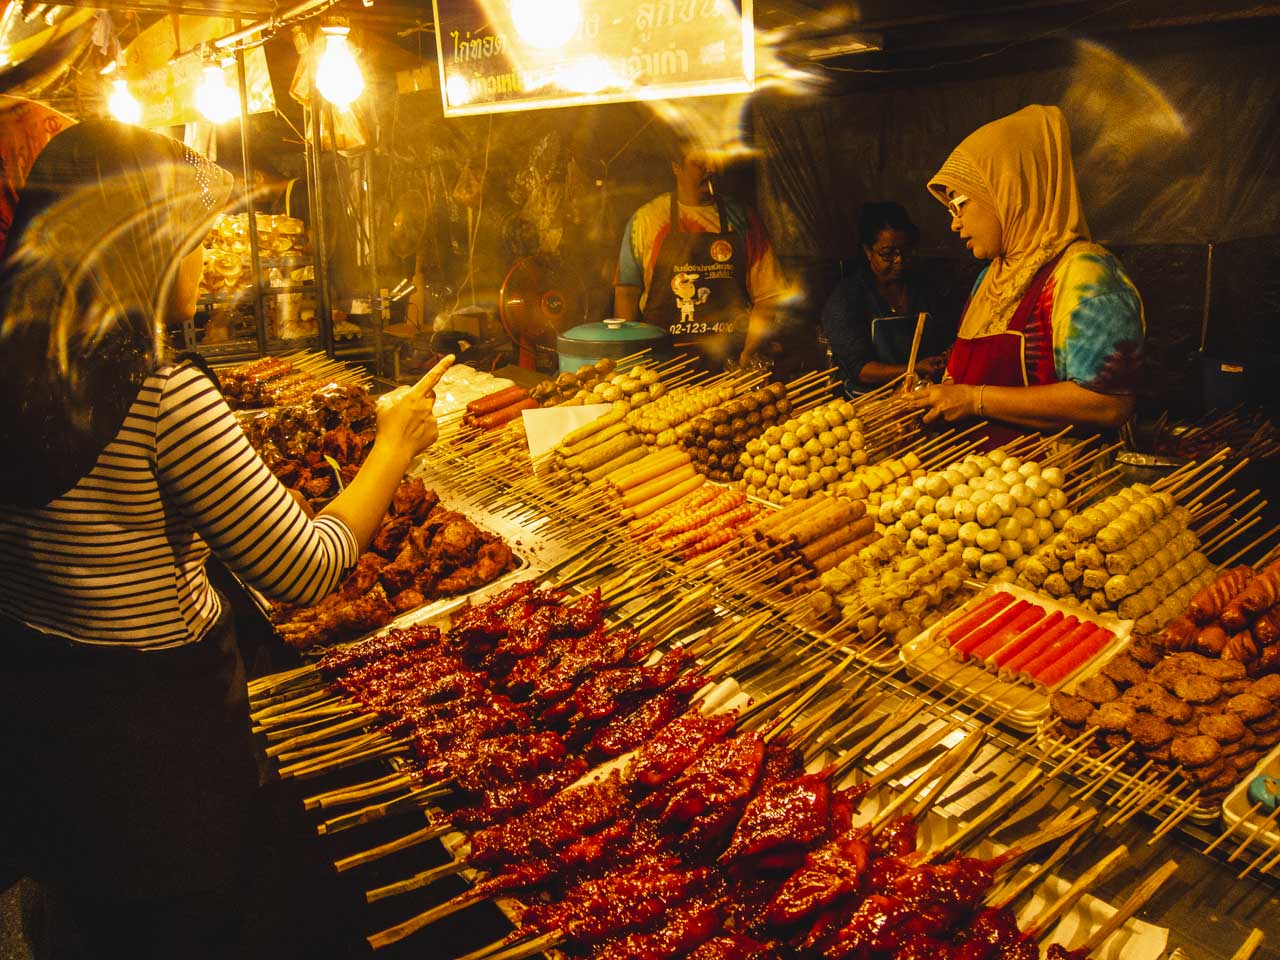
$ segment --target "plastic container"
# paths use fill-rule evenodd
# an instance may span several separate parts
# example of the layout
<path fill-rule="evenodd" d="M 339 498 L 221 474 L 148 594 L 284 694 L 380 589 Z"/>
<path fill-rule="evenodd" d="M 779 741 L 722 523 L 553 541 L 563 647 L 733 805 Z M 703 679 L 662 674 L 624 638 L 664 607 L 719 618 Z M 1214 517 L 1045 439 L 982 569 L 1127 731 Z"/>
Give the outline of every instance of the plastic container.
<path fill-rule="evenodd" d="M 1094 673 L 1127 644 L 1134 623 L 1128 620 L 1106 621 L 1042 595 L 1014 585 L 1001 583 L 987 588 L 907 643 L 900 650 L 901 661 L 910 673 L 932 678 L 951 694 L 965 697 L 967 708 L 997 718 L 1011 727 L 1032 734 L 1048 715 L 1050 690 L 1028 681 L 1000 680 L 981 662 L 974 660 L 962 667 L 952 658 L 949 647 L 936 639 L 951 623 L 969 613 L 984 599 L 994 593 L 1005 592 L 1039 606 L 1048 614 L 1058 611 L 1104 627 L 1114 634 L 1115 639 L 1053 689 L 1067 687 Z"/>
<path fill-rule="evenodd" d="M 560 372 L 573 372 L 604 357 L 617 359 L 631 355 L 646 348 L 650 349 L 647 359 L 666 360 L 670 355 L 670 337 L 665 330 L 650 324 L 611 318 L 603 321 L 576 326 L 556 336 Z"/>

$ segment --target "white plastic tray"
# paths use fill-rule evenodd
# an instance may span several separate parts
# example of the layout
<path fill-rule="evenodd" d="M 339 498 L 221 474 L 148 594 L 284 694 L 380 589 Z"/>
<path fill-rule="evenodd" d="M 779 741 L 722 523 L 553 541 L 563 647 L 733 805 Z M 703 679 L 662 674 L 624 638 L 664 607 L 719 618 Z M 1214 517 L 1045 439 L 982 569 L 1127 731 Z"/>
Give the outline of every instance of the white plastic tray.
<path fill-rule="evenodd" d="M 1134 621 L 1104 621 L 1079 609 L 1018 586 L 1003 583 L 988 587 L 906 644 L 900 649 L 900 658 L 910 673 L 939 680 L 946 694 L 967 698 L 966 707 L 1028 733 L 1035 731 L 1048 714 L 1050 693 L 1092 674 L 1127 645 Z M 940 632 L 971 611 L 975 604 L 1001 591 L 1040 606 L 1049 613 L 1060 611 L 1109 629 L 1116 638 L 1095 656 L 1051 689 L 1025 681 L 1001 681 L 980 661 L 972 661 L 958 669 L 947 645 L 939 640 Z"/>

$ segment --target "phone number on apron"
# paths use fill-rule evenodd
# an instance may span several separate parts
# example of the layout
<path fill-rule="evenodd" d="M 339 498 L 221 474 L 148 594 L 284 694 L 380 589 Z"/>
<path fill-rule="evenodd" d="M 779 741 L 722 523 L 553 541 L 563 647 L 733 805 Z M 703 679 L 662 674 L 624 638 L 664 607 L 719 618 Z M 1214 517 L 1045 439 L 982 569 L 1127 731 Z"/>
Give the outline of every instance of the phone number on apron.
<path fill-rule="evenodd" d="M 671 324 L 669 328 L 670 334 L 674 336 L 693 334 L 720 333 L 733 333 L 736 325 L 732 322 L 720 322 L 711 324 L 703 323 Z"/>

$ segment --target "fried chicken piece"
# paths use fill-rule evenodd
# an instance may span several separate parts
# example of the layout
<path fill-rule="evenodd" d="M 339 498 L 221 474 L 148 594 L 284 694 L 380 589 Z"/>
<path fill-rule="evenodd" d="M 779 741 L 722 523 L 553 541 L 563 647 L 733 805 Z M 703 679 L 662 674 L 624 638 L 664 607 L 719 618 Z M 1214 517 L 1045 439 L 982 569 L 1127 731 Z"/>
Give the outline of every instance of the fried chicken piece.
<path fill-rule="evenodd" d="M 1237 715 L 1252 726 L 1276 716 L 1275 708 L 1269 700 L 1250 693 L 1244 693 L 1231 698 L 1226 702 L 1226 711 Z"/>
<path fill-rule="evenodd" d="M 438 557 L 445 563 L 453 567 L 457 567 L 471 562 L 482 542 L 480 531 L 468 520 L 461 518 L 447 522 L 432 540 L 431 553 Z"/>
<path fill-rule="evenodd" d="M 391 505 L 391 513 L 397 516 L 412 516 L 418 504 L 426 497 L 428 492 L 421 478 L 415 478 L 401 482 L 394 493 Z"/>
<path fill-rule="evenodd" d="M 332 473 L 322 473 L 312 477 L 303 483 L 300 488 L 302 493 L 310 500 L 324 499 L 328 497 L 335 483 L 335 479 Z"/>
<path fill-rule="evenodd" d="M 411 539 L 404 543 L 399 553 L 392 562 L 383 567 L 379 574 L 379 579 L 389 594 L 394 595 L 415 585 L 423 559 Z"/>
<path fill-rule="evenodd" d="M 412 519 L 407 516 L 387 516 L 383 520 L 371 542 L 370 549 L 385 557 L 396 557 L 412 527 Z"/>
<path fill-rule="evenodd" d="M 1223 681 L 1223 690 L 1224 696 L 1230 697 L 1247 692 L 1253 692 L 1250 688 L 1252 681 L 1246 677 L 1245 679 Z"/>
<path fill-rule="evenodd" d="M 1223 745 L 1239 743 L 1248 731 L 1243 720 L 1236 714 L 1226 713 L 1208 715 L 1200 719 L 1198 725 L 1199 733 L 1213 738 Z"/>
<path fill-rule="evenodd" d="M 1076 684 L 1075 695 L 1098 705 L 1105 704 L 1117 700 L 1120 696 L 1120 690 L 1110 678 L 1102 675 L 1094 675 Z"/>
<path fill-rule="evenodd" d="M 441 594 L 459 593 L 490 582 L 514 566 L 514 556 L 506 543 L 500 540 L 493 540 L 483 544 L 477 553 L 476 560 L 470 565 L 459 568 L 437 583 L 436 588 Z"/>
<path fill-rule="evenodd" d="M 300 612 L 306 619 L 297 619 L 277 626 L 277 630 L 286 643 L 296 648 L 304 648 L 320 642 L 336 642 L 383 626 L 393 618 L 395 613 L 381 585 L 375 585 L 368 593 L 353 599 L 344 599 L 333 593 L 317 606 Z"/>
<path fill-rule="evenodd" d="M 1175 696 L 1191 704 L 1207 704 L 1218 700 L 1222 694 L 1222 687 L 1220 682 L 1210 677 L 1200 674 L 1186 674 L 1175 681 L 1172 691 Z"/>
<path fill-rule="evenodd" d="M 337 592 L 345 599 L 352 599 L 365 593 L 377 582 L 379 572 L 386 564 L 386 560 L 375 553 L 367 552 L 361 554 L 352 572 L 344 581 Z"/>
<path fill-rule="evenodd" d="M 1123 688 L 1138 683 L 1145 681 L 1147 671 L 1129 652 L 1120 652 L 1102 667 L 1101 673 L 1112 680 Z"/>
<path fill-rule="evenodd" d="M 355 459 L 359 453 L 359 442 L 354 433 L 348 427 L 340 426 L 325 432 L 321 437 L 319 445 L 322 452 L 337 461 L 340 465 L 348 463 Z"/>
<path fill-rule="evenodd" d="M 1140 713 L 1136 715 L 1126 728 L 1129 735 L 1138 747 L 1148 752 L 1169 743 L 1173 740 L 1175 731 L 1166 721 L 1153 715 Z"/>
<path fill-rule="evenodd" d="M 1219 759 L 1221 752 L 1220 744 L 1210 736 L 1196 735 L 1187 737 L 1176 737 L 1170 743 L 1170 755 L 1181 765 L 1189 769 L 1204 767 L 1213 763 Z"/>
<path fill-rule="evenodd" d="M 1106 731 L 1118 733 L 1124 731 L 1133 720 L 1137 713 L 1133 705 L 1120 701 L 1106 703 L 1097 708 L 1090 716 L 1087 726 L 1096 726 Z"/>
<path fill-rule="evenodd" d="M 403 613 L 424 605 L 427 601 L 422 592 L 414 587 L 408 587 L 390 598 L 390 603 L 397 613 Z"/>
<path fill-rule="evenodd" d="M 1076 728 L 1082 728 L 1088 720 L 1094 709 L 1094 705 L 1084 698 L 1059 691 L 1050 696 L 1050 706 L 1053 714 L 1061 719 L 1067 724 Z"/>

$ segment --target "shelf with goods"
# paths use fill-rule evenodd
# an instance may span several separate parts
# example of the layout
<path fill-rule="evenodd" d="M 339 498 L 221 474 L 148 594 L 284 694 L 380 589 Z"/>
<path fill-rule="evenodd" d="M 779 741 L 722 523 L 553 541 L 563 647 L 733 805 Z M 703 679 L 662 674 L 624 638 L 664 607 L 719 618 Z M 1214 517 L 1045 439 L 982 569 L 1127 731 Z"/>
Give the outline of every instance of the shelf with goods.
<path fill-rule="evenodd" d="M 741 488 L 685 475 L 693 460 L 679 442 L 661 448 L 646 412 L 662 395 L 691 396 L 702 382 L 675 365 L 651 364 L 638 356 L 620 371 L 594 371 L 597 382 L 528 390 L 544 406 L 599 397 L 616 386 L 612 421 L 580 434 L 533 472 L 513 418 L 488 430 L 464 425 L 441 441 L 418 465 L 424 483 L 447 494 L 467 514 L 514 524 L 542 584 L 567 592 L 559 603 L 589 605 L 596 590 L 609 609 L 605 636 L 631 625 L 668 656 L 692 656 L 679 675 L 702 670 L 718 681 L 730 679 L 756 698 L 739 722 L 763 734 L 791 728 L 813 770 L 830 760 L 846 775 L 876 790 L 863 809 L 920 810 L 922 846 L 942 843 L 976 851 L 988 835 L 1013 845 L 1073 804 L 1088 813 L 1077 852 L 1056 862 L 1052 871 L 1070 879 L 1084 875 L 1094 892 L 1118 905 L 1143 883 L 1123 861 L 1163 870 L 1172 851 L 1179 868 L 1176 882 L 1236 890 L 1243 905 L 1258 887 L 1251 880 L 1230 887 L 1233 866 L 1198 853 L 1216 827 L 1190 821 L 1192 789 L 1138 767 L 1124 771 L 1110 746 L 1091 757 L 1077 736 L 1062 753 L 1044 754 L 1039 737 L 1009 721 L 1011 710 L 987 708 L 980 690 L 952 687 L 936 672 L 910 670 L 903 660 L 905 638 L 889 637 L 886 626 L 860 635 L 851 596 L 824 609 L 810 597 L 834 587 L 803 548 L 824 539 L 826 527 L 849 519 L 835 501 L 860 502 L 866 518 L 871 485 L 882 495 L 874 513 L 880 543 L 903 518 L 897 507 L 909 485 L 922 497 L 958 496 L 945 474 L 978 454 L 962 431 L 925 437 L 887 394 L 864 401 L 855 410 L 867 460 L 843 476 L 808 491 L 785 511 L 757 504 L 749 524 L 704 553 L 685 556 L 673 539 L 654 538 L 637 520 L 688 527 L 679 506 L 697 492 L 705 505 Z M 323 725 L 299 760 L 341 782 L 312 796 L 326 832 L 343 833 L 345 849 L 360 849 L 349 829 L 411 812 L 417 820 L 394 845 L 402 865 L 420 838 L 447 832 L 421 823 L 459 802 L 457 790 L 414 773 L 414 764 L 389 773 L 367 766 L 345 771 L 355 743 L 337 734 L 326 748 Z M 1116 519 L 1089 515 L 1090 531 L 1066 522 L 1105 500 L 1107 474 L 1092 467 L 1102 447 L 1031 436 L 1004 456 L 1059 468 L 1072 513 L 1053 529 L 1088 540 Z M 1202 544 L 1236 552 L 1243 543 L 1229 532 L 1248 529 L 1248 510 L 1226 511 L 1215 495 L 1225 474 L 1213 461 L 1171 478 L 1166 489 L 1189 498 Z M 588 451 L 641 432 L 638 420 L 655 446 L 623 465 L 599 474 Z M 1249 925 L 1274 926 L 1259 905 L 1212 918 L 1219 947 L 1242 941 Z M 732 398 L 709 397 L 685 410 L 666 403 L 663 417 L 692 421 L 761 389 L 749 377 L 733 382 Z M 932 624 L 944 629 L 947 611 L 969 604 L 988 569 L 960 558 L 970 581 L 943 601 Z M 1199 945 L 1189 907 L 1162 902 L 1151 918 L 1175 930 L 1184 945 Z M 369 885 L 370 899 L 386 900 L 469 866 L 464 862 L 410 882 L 403 875 Z M 464 898 L 371 937 L 383 947 L 474 901 Z M 805 382 L 785 385 L 796 415 L 830 408 L 822 391 Z M 897 571 L 921 595 L 933 580 L 868 551 L 858 562 Z M 1143 944 L 1096 956 L 1157 957 L 1151 926 L 1129 929 Z M 1069 946 L 1080 946 L 1103 923 L 1098 914 L 1077 912 Z M 637 474 L 671 481 L 628 505 L 621 498 Z M 383 856 L 374 848 L 341 864 L 347 870 L 373 871 Z M 927 538 L 913 550 L 909 536 L 897 551 L 907 560 L 930 548 Z M 287 714 L 288 692 L 268 683 L 274 706 Z M 624 513 L 651 499 L 660 504 L 641 519 Z M 1109 548 L 1121 546 L 1124 522 L 1102 538 Z M 726 426 L 755 412 L 726 406 Z M 934 780 L 944 802 L 933 804 L 922 788 Z M 475 755 L 465 746 L 451 756 L 457 764 Z M 352 719 L 336 706 L 337 724 Z M 352 736 L 374 737 L 376 725 Z M 1045 597 L 1046 609 L 1066 599 Z M 1100 863 L 1114 873 L 1096 877 Z M 841 572 L 852 582 L 854 563 Z"/>

